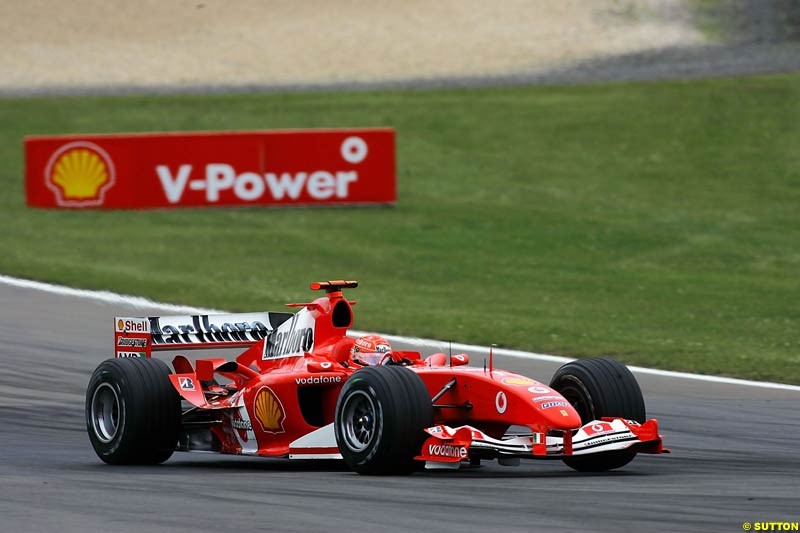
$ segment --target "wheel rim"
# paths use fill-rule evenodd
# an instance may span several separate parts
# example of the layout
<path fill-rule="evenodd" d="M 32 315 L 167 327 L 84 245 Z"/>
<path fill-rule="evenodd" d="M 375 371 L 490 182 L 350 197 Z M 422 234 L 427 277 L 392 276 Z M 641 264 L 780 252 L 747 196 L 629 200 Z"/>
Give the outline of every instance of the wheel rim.
<path fill-rule="evenodd" d="M 590 397 L 582 384 L 574 380 L 570 380 L 556 389 L 573 407 L 578 413 L 583 423 L 591 421 L 595 419 L 594 407 Z"/>
<path fill-rule="evenodd" d="M 340 428 L 346 444 L 349 449 L 356 452 L 361 452 L 368 448 L 374 439 L 376 432 L 377 410 L 373 400 L 365 391 L 354 391 L 347 398 L 343 407 L 340 422 Z"/>
<path fill-rule="evenodd" d="M 108 383 L 102 383 L 95 391 L 92 397 L 91 404 L 91 419 L 93 430 L 97 438 L 104 443 L 108 443 L 112 441 L 118 432 L 120 419 L 120 405 L 119 398 L 115 389 Z"/>

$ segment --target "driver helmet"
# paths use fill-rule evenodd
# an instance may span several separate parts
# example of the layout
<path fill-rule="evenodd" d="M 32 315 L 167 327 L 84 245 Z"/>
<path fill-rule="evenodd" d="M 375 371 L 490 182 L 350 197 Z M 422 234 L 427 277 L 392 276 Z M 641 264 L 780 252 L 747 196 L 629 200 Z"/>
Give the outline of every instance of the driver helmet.
<path fill-rule="evenodd" d="M 357 339 L 351 349 L 351 357 L 354 362 L 363 366 L 381 365 L 388 356 L 391 360 L 392 349 L 390 344 L 384 337 L 377 335 L 366 335 Z"/>

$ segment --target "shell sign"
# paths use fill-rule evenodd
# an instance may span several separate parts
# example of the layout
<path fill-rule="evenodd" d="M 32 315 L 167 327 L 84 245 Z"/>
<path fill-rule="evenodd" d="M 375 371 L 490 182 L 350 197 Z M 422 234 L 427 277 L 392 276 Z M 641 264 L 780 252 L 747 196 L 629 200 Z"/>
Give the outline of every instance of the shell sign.
<path fill-rule="evenodd" d="M 394 130 L 388 128 L 359 129 L 130 134 L 30 137 L 25 138 L 26 182 L 27 204 L 31 207 L 133 209 L 212 206 L 349 205 L 391 203 L 396 202 L 396 180 Z"/>

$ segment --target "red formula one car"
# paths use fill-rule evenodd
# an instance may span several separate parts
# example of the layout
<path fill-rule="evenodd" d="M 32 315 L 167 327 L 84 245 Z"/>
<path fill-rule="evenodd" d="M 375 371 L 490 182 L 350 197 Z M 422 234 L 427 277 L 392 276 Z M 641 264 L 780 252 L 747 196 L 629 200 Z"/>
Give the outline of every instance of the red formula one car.
<path fill-rule="evenodd" d="M 656 419 L 646 420 L 644 403 L 637 381 L 625 366 L 608 358 L 568 362 L 557 371 L 548 386 L 534 379 L 493 368 L 491 357 L 479 366 L 470 366 L 468 354 L 421 356 L 419 352 L 393 351 L 381 337 L 369 336 L 356 340 L 345 335 L 353 322 L 352 303 L 341 292 L 358 285 L 353 280 L 312 283 L 311 288 L 327 294 L 309 303 L 288 304 L 299 312 L 182 316 L 115 319 L 116 358 L 101 363 L 91 377 L 86 400 L 87 429 L 95 451 L 103 461 L 113 464 L 156 464 L 167 460 L 176 451 L 198 451 L 306 459 L 343 459 L 350 468 L 362 474 L 406 474 L 418 468 L 457 468 L 463 463 L 495 458 L 503 465 L 517 465 L 520 459 L 559 459 L 578 471 L 603 471 L 627 465 L 637 453 L 664 453 Z M 199 359 L 193 364 L 183 354 L 173 357 L 173 372 L 164 361 L 149 357 L 153 351 L 247 346 L 233 361 L 221 358 Z M 510 428 L 527 430 L 516 434 L 508 433 Z"/>

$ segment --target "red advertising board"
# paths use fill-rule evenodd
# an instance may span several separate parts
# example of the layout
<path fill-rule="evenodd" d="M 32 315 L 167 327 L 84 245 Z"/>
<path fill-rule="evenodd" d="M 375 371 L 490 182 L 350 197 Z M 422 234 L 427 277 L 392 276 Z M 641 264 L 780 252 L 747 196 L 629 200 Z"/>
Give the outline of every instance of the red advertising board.
<path fill-rule="evenodd" d="M 27 202 L 29 206 L 68 208 L 108 208 L 112 209 L 255 205 L 262 206 L 393 203 L 396 199 L 394 130 L 387 128 L 312 130 L 48 136 L 26 137 L 25 144 Z"/>

